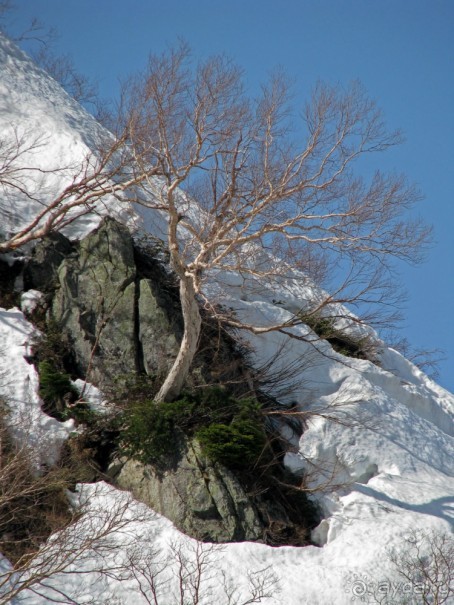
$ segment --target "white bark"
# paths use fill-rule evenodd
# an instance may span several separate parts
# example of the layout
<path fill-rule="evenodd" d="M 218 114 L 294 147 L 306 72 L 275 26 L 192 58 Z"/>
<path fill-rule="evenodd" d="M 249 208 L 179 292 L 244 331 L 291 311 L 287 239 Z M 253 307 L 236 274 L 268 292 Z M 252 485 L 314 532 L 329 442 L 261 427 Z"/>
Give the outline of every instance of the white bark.
<path fill-rule="evenodd" d="M 180 279 L 180 296 L 184 325 L 184 332 L 179 351 L 174 363 L 168 374 L 155 399 L 158 402 L 170 401 L 176 398 L 181 391 L 198 348 L 201 326 L 201 318 L 199 306 L 196 297 L 193 281 L 191 276 L 186 276 Z"/>

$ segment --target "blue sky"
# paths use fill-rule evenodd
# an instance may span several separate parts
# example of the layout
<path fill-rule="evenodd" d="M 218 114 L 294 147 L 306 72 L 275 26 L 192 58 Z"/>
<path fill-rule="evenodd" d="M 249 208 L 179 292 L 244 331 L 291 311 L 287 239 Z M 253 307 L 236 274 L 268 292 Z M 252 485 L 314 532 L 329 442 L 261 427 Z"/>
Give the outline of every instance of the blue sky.
<path fill-rule="evenodd" d="M 20 29 L 31 16 L 36 16 L 45 24 L 56 28 L 60 34 L 56 49 L 71 55 L 78 69 L 98 82 L 101 94 L 108 98 L 116 95 L 119 79 L 143 67 L 149 52 L 161 51 L 182 37 L 188 42 L 197 58 L 224 52 L 244 68 L 247 80 L 253 90 L 277 66 L 282 66 L 295 79 L 298 98 L 302 98 L 318 79 L 343 83 L 358 79 L 383 110 L 390 128 L 402 128 L 407 141 L 399 148 L 377 158 L 377 167 L 403 172 L 424 191 L 425 198 L 417 212 L 435 227 L 435 240 L 425 264 L 416 268 L 400 266 L 401 282 L 407 291 L 402 332 L 415 347 L 444 349 L 446 358 L 440 365 L 439 383 L 454 392 L 454 176 L 452 167 L 454 156 L 454 0 L 442 0 L 180 0 L 16 0 L 15 29 Z"/>

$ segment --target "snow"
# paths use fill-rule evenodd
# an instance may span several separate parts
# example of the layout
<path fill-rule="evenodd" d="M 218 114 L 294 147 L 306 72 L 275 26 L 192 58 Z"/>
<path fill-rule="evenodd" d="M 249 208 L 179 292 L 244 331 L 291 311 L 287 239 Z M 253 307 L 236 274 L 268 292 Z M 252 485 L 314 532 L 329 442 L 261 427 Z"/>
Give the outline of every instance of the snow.
<path fill-rule="evenodd" d="M 0 308 L 0 395 L 7 403 L 10 410 L 8 421 L 17 440 L 29 445 L 34 455 L 36 466 L 55 463 L 61 444 L 74 429 L 74 424 L 71 419 L 63 423 L 56 420 L 43 413 L 41 409 L 42 402 L 38 396 L 39 378 L 35 367 L 28 360 L 33 351 L 33 344 L 37 336 L 37 332 L 33 326 L 18 309 L 5 310 Z"/>
<path fill-rule="evenodd" d="M 27 315 L 31 314 L 42 302 L 44 296 L 41 292 L 31 289 L 26 292 L 21 292 L 21 310 Z"/>
<path fill-rule="evenodd" d="M 98 123 L 51 78 L 12 43 L 2 36 L 0 44 L 0 139 L 2 143 L 0 157 L 9 157 L 8 148 L 19 156 L 12 161 L 10 168 L 27 167 L 27 172 L 16 173 L 9 178 L 21 187 L 3 187 L 0 205 L 0 231 L 9 234 L 24 226 L 47 203 L 58 196 L 71 182 L 102 142 L 107 133 Z M 132 221 L 129 207 L 122 205 L 107 195 L 96 207 L 96 212 L 81 217 L 76 225 L 67 227 L 64 234 L 76 238 L 96 228 L 103 215 L 110 214 L 127 223 Z M 28 189 L 29 196 L 22 195 L 21 188 Z"/>
<path fill-rule="evenodd" d="M 81 399 L 89 404 L 91 410 L 99 414 L 104 414 L 109 411 L 109 402 L 104 397 L 101 391 L 94 385 L 82 379 L 76 379 L 73 384 L 79 392 Z"/>
<path fill-rule="evenodd" d="M 248 570 L 253 573 L 270 567 L 279 578 L 279 592 L 261 602 L 291 605 L 341 605 L 353 602 L 376 602 L 361 589 L 392 581 L 396 599 L 404 597 L 404 587 L 389 560 L 389 548 L 404 553 L 411 530 L 449 532 L 453 519 L 453 422 L 454 396 L 432 381 L 406 359 L 377 340 L 379 366 L 368 361 L 347 358 L 333 351 L 326 341 L 311 340 L 311 329 L 303 325 L 289 328 L 290 337 L 272 332 L 258 336 L 242 335 L 253 347 L 255 363 L 259 366 L 274 358 L 276 371 L 294 368 L 284 401 L 295 401 L 308 427 L 285 461 L 296 473 L 305 471 L 324 518 L 312 536 L 318 546 L 273 548 L 256 543 L 227 544 L 214 555 L 215 580 L 207 578 L 205 604 L 225 603 L 219 580 L 223 571 L 245 595 Z M 8 232 L 27 219 L 47 197 L 62 189 L 73 167 L 95 146 L 102 133 L 95 121 L 10 42 L 0 39 L 0 135 L 10 137 L 14 133 L 41 135 L 40 147 L 25 154 L 30 168 L 50 169 L 65 166 L 58 174 L 44 174 L 36 186 L 37 202 L 20 198 L 17 192 L 9 192 L 0 203 L 1 226 Z M 38 375 L 30 360 L 36 331 L 25 316 L 40 301 L 39 293 L 29 291 L 22 296 L 22 309 L 0 310 L 0 393 L 11 409 L 10 422 L 16 436 L 33 446 L 38 464 L 55 460 L 60 444 L 74 428 L 72 421 L 62 423 L 42 413 L 38 391 Z M 263 325 L 284 320 L 318 293 L 314 284 L 289 277 L 277 284 L 261 284 L 226 271 L 205 285 L 206 292 L 236 310 L 241 319 Z M 118 546 L 113 556 L 124 557 L 132 543 L 140 546 L 142 556 L 164 561 L 175 540 L 193 553 L 198 543 L 180 534 L 167 519 L 145 510 L 142 504 L 127 500 L 131 526 L 114 537 Z M 88 603 L 89 597 L 139 605 L 146 602 L 132 579 L 101 578 L 95 573 L 80 575 L 85 565 L 96 564 L 96 553 L 92 553 L 93 561 L 73 561 L 69 572 L 51 579 L 52 587 L 69 591 L 72 586 Z M 87 507 L 83 518 L 94 521 L 120 504 L 128 495 L 104 484 L 79 486 Z M 124 209 L 112 202 L 98 212 L 111 212 L 159 237 L 164 227 L 162 216 L 144 208 Z M 99 224 L 99 215 L 88 215 L 72 228 L 70 235 L 79 238 Z M 88 383 L 83 393 L 97 410 L 104 409 L 101 392 Z M 46 595 L 27 595 L 27 603 L 47 603 Z M 94 529 L 92 523 L 80 526 L 81 535 Z M 174 555 L 167 572 L 171 578 L 175 563 Z M 31 170 L 29 178 L 36 179 L 36 172 Z"/>

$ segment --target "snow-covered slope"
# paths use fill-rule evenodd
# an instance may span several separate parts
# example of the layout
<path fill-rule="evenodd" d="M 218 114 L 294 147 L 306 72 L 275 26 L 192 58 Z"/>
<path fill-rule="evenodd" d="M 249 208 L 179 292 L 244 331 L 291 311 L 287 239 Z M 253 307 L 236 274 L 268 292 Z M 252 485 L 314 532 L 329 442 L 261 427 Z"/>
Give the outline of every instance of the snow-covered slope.
<path fill-rule="evenodd" d="M 106 132 L 91 115 L 87 112 L 62 89 L 60 85 L 39 68 L 16 46 L 0 34 L 0 174 L 5 167 L 6 179 L 18 186 L 2 188 L 0 204 L 0 234 L 14 232 L 28 223 L 44 205 L 57 197 L 77 174 L 80 179 L 85 160 L 101 145 Z M 133 220 L 127 206 L 119 204 L 107 195 L 98 205 L 96 213 L 82 217 L 74 229 L 70 225 L 65 233 L 76 237 L 93 229 L 99 223 L 100 215 L 108 213 L 126 222 Z M 21 190 L 27 191 L 26 197 Z"/>
<path fill-rule="evenodd" d="M 393 568 L 388 553 L 393 549 L 402 554 L 410 547 L 412 531 L 449 533 L 453 517 L 454 486 L 453 473 L 453 424 L 454 396 L 437 385 L 397 352 L 382 346 L 379 354 L 380 364 L 346 358 L 332 351 L 327 343 L 312 344 L 275 333 L 249 338 L 259 365 L 281 350 L 276 367 L 299 367 L 289 398 L 305 413 L 306 431 L 286 460 L 291 469 L 308 471 L 312 487 L 327 488 L 313 492 L 325 515 L 312 537 L 319 546 L 271 548 L 260 544 L 228 544 L 214 557 L 218 580 L 223 570 L 240 590 L 247 585 L 247 573 L 271 567 L 279 579 L 280 591 L 261 602 L 288 605 L 330 605 L 356 602 L 374 602 L 388 593 L 388 602 L 399 603 L 406 597 L 419 598 L 415 587 L 406 587 Z M 0 201 L 1 228 L 8 232 L 27 219 L 37 206 L 64 187 L 72 168 L 95 147 L 101 130 L 97 123 L 49 78 L 8 41 L 0 38 L 0 136 L 10 141 L 16 132 L 30 142 L 39 137 L 39 147 L 26 153 L 27 166 L 47 170 L 66 168 L 56 173 L 42 174 L 36 182 L 36 202 L 24 198 L 17 192 L 3 192 Z M 36 373 L 25 357 L 31 344 L 33 329 L 20 310 L 0 311 L 0 389 L 14 410 L 15 418 L 27 417 L 28 439 L 49 452 L 48 443 L 57 444 L 72 427 L 47 417 L 39 408 Z M 295 281 L 279 292 L 279 304 L 273 303 L 273 289 L 264 287 L 259 294 L 233 274 L 222 292 L 223 301 L 245 319 L 273 321 L 289 317 L 292 306 L 308 297 L 308 290 Z M 74 582 L 100 600 L 113 595 L 127 604 L 138 605 L 147 602 L 132 580 L 99 582 L 94 575 L 55 577 L 53 586 L 65 588 Z M 168 521 L 155 515 L 133 530 L 144 555 L 159 546 L 163 553 L 177 538 L 190 547 L 195 542 L 180 536 Z M 108 210 L 147 229 L 161 220 L 142 210 L 140 216 L 131 209 L 123 209 L 111 201 Z M 92 494 L 93 505 L 108 508 L 124 495 L 106 486 Z M 73 228 L 72 236 L 81 236 L 95 227 L 100 216 L 90 215 Z M 202 602 L 223 604 L 222 586 L 211 577 L 212 591 Z M 29 603 L 46 603 L 46 597 L 30 595 Z M 129 505 L 131 517 L 142 510 L 141 504 Z M 305 325 L 293 328 L 295 335 L 308 333 Z M 117 556 L 121 558 L 123 537 L 119 535 Z M 38 173 L 30 171 L 33 180 Z"/>

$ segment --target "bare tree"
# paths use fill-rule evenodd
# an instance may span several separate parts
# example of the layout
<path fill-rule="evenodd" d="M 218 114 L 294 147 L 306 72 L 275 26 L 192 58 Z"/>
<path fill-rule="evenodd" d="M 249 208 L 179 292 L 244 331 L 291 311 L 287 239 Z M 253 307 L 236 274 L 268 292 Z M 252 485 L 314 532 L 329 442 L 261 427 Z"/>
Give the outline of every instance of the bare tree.
<path fill-rule="evenodd" d="M 216 601 L 220 605 L 248 605 L 262 602 L 263 598 L 273 602 L 280 590 L 278 577 L 269 567 L 247 571 L 243 578 L 232 577 L 230 573 L 220 570 L 221 559 L 225 549 L 222 545 L 178 540 L 172 543 L 167 554 L 154 550 L 145 551 L 141 545 L 136 545 L 126 551 L 127 560 L 126 573 L 122 573 L 117 579 L 133 581 L 133 585 L 137 586 L 144 601 L 150 605 L 159 605 L 170 601 L 176 605 L 199 605 L 203 603 Z"/>
<path fill-rule="evenodd" d="M 0 605 L 11 603 L 17 597 L 25 599 L 34 596 L 49 602 L 78 604 L 105 602 L 101 599 L 90 600 L 93 590 L 93 582 L 107 583 L 106 593 L 117 581 L 128 582 L 129 590 L 141 598 L 141 602 L 157 605 L 167 602 L 196 605 L 206 601 L 210 595 L 219 593 L 218 603 L 228 605 L 244 605 L 262 602 L 263 598 L 273 599 L 280 590 L 277 575 L 268 568 L 247 572 L 243 589 L 238 587 L 238 579 L 224 573 L 220 584 L 218 568 L 223 547 L 196 542 L 188 544 L 182 542 L 174 543 L 167 554 L 152 546 L 153 536 L 144 541 L 143 529 L 138 531 L 138 524 L 151 520 L 152 512 L 138 514 L 129 494 L 118 492 L 113 499 L 94 507 L 93 502 L 102 488 L 92 487 L 85 498 L 83 491 L 78 496 L 79 506 L 75 507 L 66 524 L 33 550 L 27 552 L 11 565 L 0 559 Z M 28 476 L 28 482 L 14 483 L 13 500 L 29 499 L 52 487 L 48 479 L 46 484 L 36 478 L 32 482 Z M 11 519 L 3 519 L 1 525 L 2 537 L 8 538 L 5 531 L 11 523 Z M 8 504 L 0 498 L 0 509 L 3 513 Z M 11 463 L 23 471 L 23 461 Z M 23 517 L 24 510 L 15 507 L 15 513 Z M 0 480 L 2 488 L 4 478 L 2 473 Z M 84 577 L 89 577 L 87 586 Z M 61 488 L 61 479 L 57 486 Z"/>
<path fill-rule="evenodd" d="M 403 605 L 417 604 L 426 605 L 439 605 L 451 603 L 454 592 L 454 573 L 453 569 L 454 553 L 454 541 L 452 535 L 446 532 L 431 530 L 412 530 L 405 542 L 398 550 L 388 550 L 388 557 L 402 582 L 398 583 L 392 580 L 381 582 L 381 586 L 378 586 L 373 595 L 376 603 L 389 603 L 390 590 L 397 587 L 398 593 L 396 603 Z"/>
<path fill-rule="evenodd" d="M 4 20 L 6 15 L 8 15 L 11 10 L 12 10 L 13 6 L 11 0 L 0 0 L 0 20 Z"/>
<path fill-rule="evenodd" d="M 28 52 L 36 64 L 54 78 L 66 91 L 72 97 L 95 115 L 98 120 L 107 110 L 106 104 L 100 100 L 97 83 L 82 73 L 78 71 L 73 59 L 69 54 L 56 54 L 55 49 L 55 43 L 59 36 L 57 30 L 47 27 L 36 17 L 32 17 L 24 30 L 17 34 L 13 17 L 17 6 L 10 0 L 0 0 L 0 31 L 4 33 Z"/>
<path fill-rule="evenodd" d="M 92 489 L 87 488 L 89 499 L 84 499 L 84 487 L 78 498 L 80 504 L 73 509 L 68 522 L 54 533 L 43 543 L 23 555 L 10 566 L 3 560 L 0 569 L 0 605 L 6 604 L 19 595 L 23 596 L 38 595 L 47 601 L 66 603 L 77 603 L 79 598 L 86 604 L 86 595 L 82 594 L 86 588 L 82 579 L 89 574 L 95 577 L 109 577 L 122 574 L 126 569 L 126 564 L 119 560 L 118 553 L 137 539 L 137 524 L 150 519 L 153 512 L 136 514 L 132 520 L 130 513 L 132 502 L 131 496 L 125 493 L 117 493 L 113 501 L 108 501 L 98 506 L 93 506 L 93 501 L 102 488 L 99 484 Z"/>
<path fill-rule="evenodd" d="M 70 96 L 87 108 L 96 108 L 98 104 L 99 98 L 97 85 L 86 76 L 78 71 L 71 56 L 67 54 L 59 55 L 54 54 L 47 46 L 40 46 L 32 55 L 33 60 L 62 86 Z"/>
<path fill-rule="evenodd" d="M 152 56 L 145 72 L 125 84 L 119 109 L 116 136 L 82 162 L 68 186 L 44 204 L 33 220 L 0 243 L 0 252 L 11 250 L 64 226 L 85 213 L 94 211 L 97 202 L 108 194 L 146 205 L 167 224 L 163 236 L 169 248 L 172 267 L 179 279 L 184 331 L 179 352 L 158 394 L 157 401 L 171 400 L 179 395 L 198 347 L 201 325 L 201 304 L 226 324 L 258 334 L 280 329 L 295 338 L 292 328 L 310 315 L 343 315 L 340 304 L 392 307 L 390 268 L 395 258 L 417 263 L 430 232 L 422 223 L 405 218 L 405 211 L 420 198 L 418 192 L 399 175 L 386 175 L 376 172 L 369 181 L 354 174 L 353 169 L 364 156 L 384 151 L 402 141 L 400 132 L 387 132 L 380 112 L 357 83 L 346 89 L 319 84 L 296 120 L 291 110 L 289 85 L 280 73 L 272 77 L 256 99 L 245 93 L 240 70 L 224 57 L 214 57 L 193 67 L 185 44 L 161 56 Z M 311 303 L 301 300 L 301 309 L 289 308 L 285 319 L 275 323 L 248 322 L 221 310 L 218 297 L 205 285 L 233 272 L 250 288 L 282 290 L 296 282 L 311 291 Z M 0 182 L 21 192 L 25 199 L 35 197 L 24 184 L 23 137 L 16 136 L 12 162 L 6 161 L 0 169 Z M 326 278 L 324 290 L 314 287 L 314 276 L 319 284 Z"/>
<path fill-rule="evenodd" d="M 122 192 L 140 182 L 144 178 L 129 169 L 131 158 L 125 145 L 126 133 L 115 140 L 109 133 L 100 131 L 100 143 L 93 152 L 88 152 L 78 163 L 51 166 L 43 169 L 35 159 L 47 143 L 47 136 L 42 133 L 31 135 L 17 127 L 11 127 L 9 134 L 0 143 L 0 188 L 3 192 L 3 202 L 0 209 L 4 222 L 11 225 L 13 220 L 19 218 L 21 206 L 28 218 L 13 232 L 3 234 L 3 238 L 0 242 L 0 253 L 14 250 L 28 243 L 41 238 L 53 231 L 61 230 L 82 216 L 97 211 L 97 205 L 106 198 L 112 200 Z M 48 192 L 53 189 L 50 183 L 55 175 L 61 175 L 61 189 L 52 193 Z"/>
<path fill-rule="evenodd" d="M 17 7 L 13 0 L 0 0 L 0 32 L 4 33 L 18 44 L 27 43 L 37 44 L 42 47 L 47 47 L 55 41 L 56 35 L 55 29 L 46 27 L 36 16 L 31 17 L 25 28 L 18 32 L 12 17 Z"/>
<path fill-rule="evenodd" d="M 180 281 L 180 294 L 185 327 L 180 351 L 156 399 L 163 401 L 178 396 L 197 348 L 201 325 L 199 301 L 217 315 L 221 314 L 204 287 L 205 280 L 233 271 L 261 289 L 266 282 L 282 290 L 286 276 L 310 287 L 312 275 L 324 267 L 341 276 L 337 284 L 331 283 L 331 295 L 320 291 L 308 313 L 320 313 L 324 307 L 336 308 L 335 303 L 384 303 L 392 258 L 416 262 L 431 231 L 419 222 L 405 218 L 404 213 L 420 196 L 403 176 L 375 173 L 369 182 L 352 172 L 361 157 L 388 149 L 403 140 L 399 132 L 387 132 L 380 112 L 357 83 L 346 89 L 318 84 L 296 122 L 291 111 L 289 86 L 281 74 L 272 77 L 256 99 L 245 94 L 240 70 L 224 57 L 214 57 L 192 68 L 187 47 L 183 45 L 167 54 L 151 57 L 146 72 L 126 84 L 121 113 L 126 117 L 136 161 L 142 172 L 161 176 L 147 181 L 153 195 L 145 204 L 164 213 L 168 222 L 166 236 L 173 268 Z M 221 318 L 230 325 L 257 333 L 288 328 L 302 321 L 296 312 L 292 318 L 275 325 L 256 325 L 225 315 Z"/>
<path fill-rule="evenodd" d="M 213 592 L 220 593 L 219 604 L 242 605 L 261 602 L 263 598 L 271 598 L 279 592 L 278 577 L 269 568 L 250 571 L 240 581 L 226 572 L 220 584 L 218 569 L 224 550 L 222 546 L 180 539 L 167 546 L 157 540 L 156 529 L 151 525 L 156 514 L 144 506 L 134 502 L 130 494 L 116 490 L 107 484 L 77 485 L 74 492 L 74 470 L 60 467 L 40 468 L 36 464 L 31 447 L 12 438 L 10 434 L 11 428 L 6 421 L 7 411 L 0 408 L 2 414 L 0 418 L 0 605 L 36 597 L 46 602 L 67 603 L 72 605 L 104 602 L 102 597 L 92 597 L 106 585 L 106 594 L 120 581 L 128 583 L 129 589 L 143 602 L 155 605 L 169 602 L 196 605 L 206 601 Z M 100 590 L 92 590 L 94 583 L 99 584 Z"/>
<path fill-rule="evenodd" d="M 25 445 L 19 445 L 12 439 L 2 417 L 0 431 L 0 551 L 12 561 L 18 560 L 22 557 L 26 558 L 34 549 L 38 549 L 40 543 L 46 539 L 52 531 L 68 521 L 65 491 L 69 484 L 69 473 L 60 468 L 43 472 L 35 467 L 31 449 Z"/>
<path fill-rule="evenodd" d="M 396 350 L 434 381 L 439 377 L 439 364 L 446 359 L 444 351 L 440 349 L 416 348 L 405 338 L 401 338 L 392 332 L 387 336 L 386 341 L 388 345 Z"/>
<path fill-rule="evenodd" d="M 143 522 L 152 519 L 153 513 L 144 509 L 136 510 L 133 519 L 130 513 L 132 499 L 129 494 L 117 492 L 114 499 L 102 499 L 110 488 L 101 484 L 94 486 L 80 486 L 71 496 L 72 504 L 68 498 L 68 489 L 74 488 L 74 469 L 56 466 L 44 468 L 38 466 L 32 448 L 24 442 L 20 443 L 11 436 L 11 427 L 7 421 L 7 411 L 2 406 L 0 423 L 0 605 L 11 603 L 16 596 L 45 595 L 50 601 L 75 603 L 74 596 L 63 595 L 61 577 L 80 576 L 90 573 L 102 576 L 118 572 L 122 567 L 115 558 L 119 545 L 130 547 L 134 540 L 137 529 Z"/>

